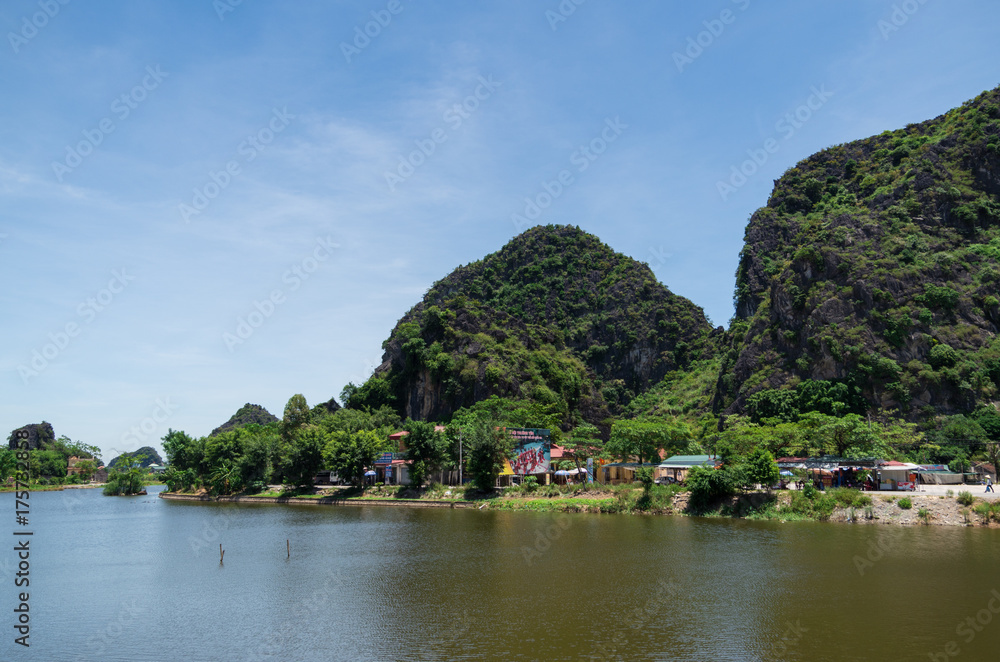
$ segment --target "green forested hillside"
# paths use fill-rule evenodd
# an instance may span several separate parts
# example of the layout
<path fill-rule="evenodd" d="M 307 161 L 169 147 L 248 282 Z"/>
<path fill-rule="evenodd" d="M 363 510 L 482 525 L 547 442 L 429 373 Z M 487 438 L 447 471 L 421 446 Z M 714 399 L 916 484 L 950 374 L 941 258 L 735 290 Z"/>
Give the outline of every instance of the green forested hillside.
<path fill-rule="evenodd" d="M 712 329 L 701 309 L 659 284 L 647 265 L 617 253 L 577 227 L 547 226 L 530 229 L 493 254 L 459 269 L 435 284 L 419 304 L 402 318 L 384 345 L 384 362 L 370 381 L 354 391 L 350 406 L 392 405 L 404 416 L 439 419 L 491 395 L 531 398 L 554 408 L 566 425 L 579 420 L 601 422 L 672 370 L 685 369 L 691 362 L 712 355 Z"/>
<path fill-rule="evenodd" d="M 763 390 L 794 387 L 802 380 L 836 380 L 861 396 L 859 409 L 923 420 L 942 414 L 967 412 L 996 398 L 1000 377 L 1000 345 L 996 341 L 1000 312 L 1000 89 L 991 91 L 938 118 L 819 152 L 788 170 L 776 184 L 767 206 L 757 211 L 750 220 L 737 275 L 735 298 L 736 316 L 730 328 L 715 405 L 728 413 L 745 412 L 750 394 Z"/>

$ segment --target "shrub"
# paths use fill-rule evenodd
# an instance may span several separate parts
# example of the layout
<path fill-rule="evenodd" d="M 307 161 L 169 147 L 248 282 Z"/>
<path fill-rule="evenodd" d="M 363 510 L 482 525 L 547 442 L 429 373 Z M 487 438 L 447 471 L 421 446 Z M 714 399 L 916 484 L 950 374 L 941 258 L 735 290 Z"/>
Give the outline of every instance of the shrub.
<path fill-rule="evenodd" d="M 920 508 L 918 511 L 918 516 L 925 524 L 929 524 L 930 516 L 929 511 L 925 508 Z"/>
<path fill-rule="evenodd" d="M 957 363 L 959 357 L 956 351 L 950 346 L 946 344 L 938 344 L 931 349 L 928 356 L 928 361 L 934 368 L 951 367 Z"/>
<path fill-rule="evenodd" d="M 957 500 L 961 505 L 966 506 L 970 506 L 974 503 L 974 498 L 971 492 L 967 491 L 960 491 L 958 494 Z"/>
<path fill-rule="evenodd" d="M 898 505 L 901 509 L 908 510 L 912 508 L 912 500 L 908 497 L 903 497 L 898 501 Z"/>
<path fill-rule="evenodd" d="M 703 509 L 714 500 L 735 494 L 736 488 L 729 473 L 725 470 L 718 470 L 699 467 L 693 467 L 689 473 L 685 482 L 690 492 L 690 503 L 693 509 L 698 510 Z"/>
<path fill-rule="evenodd" d="M 844 507 L 851 507 L 856 508 L 869 506 L 873 503 L 871 497 L 855 489 L 845 488 L 835 488 L 830 490 L 829 495 L 834 499 L 836 503 Z"/>

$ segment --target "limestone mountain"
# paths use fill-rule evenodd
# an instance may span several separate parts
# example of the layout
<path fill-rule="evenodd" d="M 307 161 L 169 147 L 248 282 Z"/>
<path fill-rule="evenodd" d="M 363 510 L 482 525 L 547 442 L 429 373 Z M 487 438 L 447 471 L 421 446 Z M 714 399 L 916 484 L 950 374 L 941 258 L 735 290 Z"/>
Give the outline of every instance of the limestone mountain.
<path fill-rule="evenodd" d="M 56 439 L 54 433 L 53 427 L 50 423 L 43 421 L 42 423 L 36 424 L 29 424 L 16 429 L 11 432 L 8 439 L 9 448 L 13 450 L 18 448 L 21 439 L 18 435 L 19 432 L 27 432 L 27 449 L 32 450 L 43 449 Z"/>
<path fill-rule="evenodd" d="M 769 201 L 750 219 L 736 277 L 736 316 L 728 334 L 715 397 L 715 409 L 734 414 L 761 403 L 751 394 L 795 387 L 804 380 L 824 380 L 844 386 L 857 408 L 894 410 L 909 419 L 971 411 L 977 403 L 997 400 L 1000 387 L 1000 291 L 1000 87 L 934 119 L 820 151 L 787 171 L 776 183 Z"/>
<path fill-rule="evenodd" d="M 161 465 L 165 462 L 154 448 L 147 446 L 142 447 L 135 451 L 122 453 L 121 455 L 117 456 L 110 461 L 107 466 L 109 469 L 114 468 L 119 461 L 126 457 L 134 457 L 138 459 L 138 466 L 145 468 L 155 464 Z"/>
<path fill-rule="evenodd" d="M 280 420 L 261 406 L 256 404 L 246 403 L 225 423 L 213 430 L 209 436 L 215 436 L 228 429 L 251 424 L 266 425 Z"/>
<path fill-rule="evenodd" d="M 497 252 L 458 269 L 433 285 L 424 298 L 399 321 L 384 345 L 383 361 L 372 377 L 352 394 L 349 406 L 393 406 L 402 415 L 420 419 L 444 420 L 457 409 L 494 395 L 531 398 L 557 410 L 566 424 L 580 419 L 601 422 L 666 374 L 712 354 L 715 340 L 723 330 L 713 331 L 702 309 L 659 283 L 648 266 L 616 252 L 585 231 L 569 226 L 539 226 L 522 233 Z"/>

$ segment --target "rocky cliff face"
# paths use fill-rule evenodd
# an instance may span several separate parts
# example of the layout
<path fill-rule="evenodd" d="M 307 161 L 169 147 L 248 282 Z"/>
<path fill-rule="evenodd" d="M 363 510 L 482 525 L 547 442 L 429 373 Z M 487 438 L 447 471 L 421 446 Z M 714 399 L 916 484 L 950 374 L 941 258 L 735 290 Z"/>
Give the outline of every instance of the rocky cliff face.
<path fill-rule="evenodd" d="M 17 449 L 21 440 L 17 436 L 19 432 L 27 432 L 28 450 L 36 450 L 45 446 L 50 443 L 55 441 L 54 429 L 50 423 L 44 421 L 39 424 L 29 424 L 20 428 L 13 430 L 9 436 L 8 442 L 11 450 Z"/>
<path fill-rule="evenodd" d="M 578 417 L 592 421 L 602 420 L 666 374 L 711 351 L 711 328 L 701 309 L 660 284 L 646 265 L 619 254 L 578 228 L 563 226 L 534 227 L 484 259 L 458 269 L 434 285 L 421 302 L 402 318 L 384 345 L 383 362 L 371 380 L 360 388 L 351 404 L 393 404 L 405 417 L 445 419 L 454 410 L 493 395 L 532 398 L 556 407 L 569 418 Z"/>
<path fill-rule="evenodd" d="M 936 119 L 822 151 L 791 168 L 778 180 L 767 206 L 757 211 L 748 224 L 737 276 L 735 300 L 737 314 L 729 334 L 715 400 L 716 408 L 730 413 L 742 411 L 747 397 L 758 390 L 789 387 L 805 379 L 844 381 L 859 388 L 869 407 L 894 409 L 909 418 L 971 410 L 977 402 L 996 400 L 1000 381 L 1000 345 L 996 341 L 1000 312 L 1000 87 Z"/>

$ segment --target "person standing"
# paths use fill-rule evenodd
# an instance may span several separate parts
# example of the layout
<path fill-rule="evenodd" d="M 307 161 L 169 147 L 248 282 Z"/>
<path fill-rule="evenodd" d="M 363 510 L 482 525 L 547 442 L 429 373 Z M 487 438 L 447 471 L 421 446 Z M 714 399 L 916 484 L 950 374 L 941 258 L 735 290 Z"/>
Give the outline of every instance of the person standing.
<path fill-rule="evenodd" d="M 992 478 L 988 473 L 986 476 L 986 488 L 985 492 L 994 492 L 993 487 Z"/>

